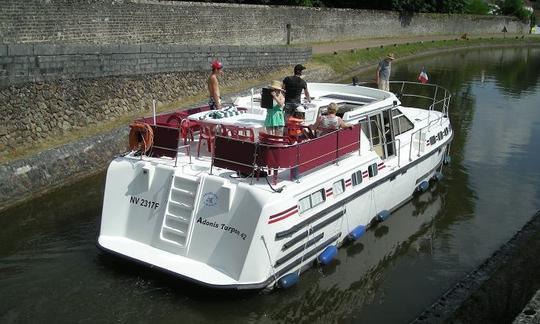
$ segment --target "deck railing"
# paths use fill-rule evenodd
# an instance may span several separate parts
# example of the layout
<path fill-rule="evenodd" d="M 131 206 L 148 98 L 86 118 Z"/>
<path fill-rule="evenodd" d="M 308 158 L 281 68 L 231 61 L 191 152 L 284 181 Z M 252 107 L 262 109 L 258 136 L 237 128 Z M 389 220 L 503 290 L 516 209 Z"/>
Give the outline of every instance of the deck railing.
<path fill-rule="evenodd" d="M 264 169 L 273 174 L 273 183 L 277 183 L 277 174 L 279 170 L 290 170 L 290 179 L 295 178 L 301 174 L 327 164 L 336 162 L 345 155 L 360 149 L 360 125 L 358 124 L 348 129 L 342 129 L 314 139 L 288 145 L 282 144 L 268 144 L 257 142 L 244 141 L 222 136 L 216 135 L 212 166 L 221 167 L 253 177 L 257 176 L 257 173 Z"/>
<path fill-rule="evenodd" d="M 391 90 L 393 90 L 398 98 L 402 99 L 409 98 L 413 98 L 424 99 L 429 105 L 421 107 L 420 108 L 439 111 L 446 115 L 448 114 L 449 106 L 451 95 L 448 90 L 441 86 L 433 84 L 405 81 L 390 81 Z"/>
<path fill-rule="evenodd" d="M 409 161 L 412 160 L 413 145 L 415 136 L 418 137 L 417 157 L 421 155 L 421 146 L 426 142 L 422 138 L 422 134 L 427 131 L 438 122 L 442 124 L 443 120 L 449 116 L 449 108 L 451 96 L 450 92 L 443 87 L 433 84 L 423 84 L 418 82 L 400 81 L 390 81 L 391 89 L 396 91 L 396 96 L 403 101 L 414 100 L 427 102 L 425 105 L 418 105 L 417 102 L 414 106 L 419 108 L 423 108 L 430 111 L 438 111 L 442 113 L 442 116 L 438 115 L 434 120 L 432 114 L 428 112 L 428 118 L 427 125 L 413 132 L 411 136 L 409 151 Z M 407 104 L 406 102 L 402 102 L 402 105 Z"/>

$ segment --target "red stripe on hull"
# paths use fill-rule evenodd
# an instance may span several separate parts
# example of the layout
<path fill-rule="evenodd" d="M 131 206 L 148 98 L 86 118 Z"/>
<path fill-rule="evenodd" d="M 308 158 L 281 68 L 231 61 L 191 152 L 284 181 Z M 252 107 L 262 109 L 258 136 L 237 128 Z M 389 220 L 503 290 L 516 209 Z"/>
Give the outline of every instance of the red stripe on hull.
<path fill-rule="evenodd" d="M 268 224 L 271 224 L 287 218 L 297 213 L 297 210 L 294 210 L 280 217 L 274 218 L 269 220 Z"/>
<path fill-rule="evenodd" d="M 278 217 L 289 212 L 294 211 L 292 210 L 296 211 L 297 207 L 298 206 L 294 206 L 290 208 L 281 212 L 275 214 L 270 216 L 269 218 L 271 219 L 274 218 Z"/>

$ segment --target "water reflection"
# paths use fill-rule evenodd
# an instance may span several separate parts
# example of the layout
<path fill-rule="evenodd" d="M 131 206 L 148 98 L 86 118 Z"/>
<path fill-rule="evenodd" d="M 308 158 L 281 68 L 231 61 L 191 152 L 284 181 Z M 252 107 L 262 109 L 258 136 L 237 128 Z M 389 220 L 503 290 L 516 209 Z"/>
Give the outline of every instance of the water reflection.
<path fill-rule="evenodd" d="M 308 277 L 306 284 L 302 279 L 301 289 L 307 289 L 307 293 L 300 295 L 295 299 L 287 298 L 276 310 L 269 314 L 270 318 L 287 322 L 334 322 L 339 319 L 344 319 L 357 312 L 362 313 L 363 306 L 375 303 L 386 279 L 385 269 L 393 267 L 395 258 L 412 253 L 419 257 L 425 254 L 430 255 L 432 250 L 433 228 L 433 223 L 442 206 L 442 196 L 439 190 L 435 188 L 416 198 L 394 213 L 387 223 L 378 226 L 368 231 L 360 240 L 341 249 L 336 262 L 332 267 L 317 268 L 309 273 L 304 274 Z M 305 310 L 298 313 L 298 309 Z"/>
<path fill-rule="evenodd" d="M 259 292 L 227 292 L 207 290 L 136 265 L 101 254 L 94 247 L 100 215 L 104 175 L 96 176 L 52 194 L 0 214 L 0 300 L 0 322 L 56 322 L 60 318 L 65 322 L 157 322 L 161 321 L 186 323 L 215 322 L 331 322 L 402 323 L 412 319 L 454 283 L 480 263 L 519 229 L 540 206 L 540 172 L 537 161 L 540 156 L 540 126 L 539 49 L 514 49 L 510 48 L 453 52 L 433 57 L 398 62 L 394 65 L 393 80 L 416 80 L 421 67 L 425 66 L 431 81 L 449 89 L 453 96 L 450 112 L 455 134 L 451 150 L 452 162 L 445 170 L 445 180 L 397 210 L 387 222 L 369 231 L 358 241 L 339 250 L 336 262 L 327 267 L 316 267 L 304 273 L 298 285 L 290 290 L 267 294 Z"/>

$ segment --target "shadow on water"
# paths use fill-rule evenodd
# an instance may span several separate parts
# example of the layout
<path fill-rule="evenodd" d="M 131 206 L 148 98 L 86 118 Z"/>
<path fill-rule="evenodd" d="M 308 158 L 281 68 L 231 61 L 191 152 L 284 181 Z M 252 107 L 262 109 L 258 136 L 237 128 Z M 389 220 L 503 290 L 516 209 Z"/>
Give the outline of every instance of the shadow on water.
<path fill-rule="evenodd" d="M 249 290 L 217 289 L 213 289 L 201 286 L 184 279 L 179 278 L 171 274 L 143 265 L 134 263 L 133 261 L 125 260 L 121 258 L 104 252 L 99 252 L 97 259 L 113 276 L 123 276 L 127 278 L 139 277 L 147 281 L 149 286 L 168 290 L 173 293 L 183 297 L 187 297 L 193 301 L 216 302 L 222 301 L 225 299 L 234 301 L 252 297 L 261 294 L 261 291 Z"/>
<path fill-rule="evenodd" d="M 64 322 L 176 322 L 187 323 L 216 322 L 299 322 L 403 323 L 412 319 L 513 235 L 527 220 L 525 216 L 540 206 L 540 173 L 536 162 L 540 157 L 540 117 L 535 108 L 540 101 L 539 78 L 540 53 L 538 49 L 492 49 L 457 52 L 426 58 L 396 62 L 393 67 L 393 80 L 415 80 L 424 65 L 431 81 L 448 89 L 453 94 L 450 115 L 455 133 L 451 149 L 452 163 L 444 169 L 445 180 L 431 185 L 429 191 L 415 197 L 393 213 L 388 221 L 367 231 L 357 242 L 343 246 L 332 264 L 324 267 L 316 266 L 302 274 L 299 284 L 290 289 L 273 292 L 217 290 L 203 288 L 172 276 L 101 252 L 95 247 L 104 183 L 104 174 L 93 177 L 0 214 L 0 300 L 0 322 L 57 322 L 59 318 Z"/>

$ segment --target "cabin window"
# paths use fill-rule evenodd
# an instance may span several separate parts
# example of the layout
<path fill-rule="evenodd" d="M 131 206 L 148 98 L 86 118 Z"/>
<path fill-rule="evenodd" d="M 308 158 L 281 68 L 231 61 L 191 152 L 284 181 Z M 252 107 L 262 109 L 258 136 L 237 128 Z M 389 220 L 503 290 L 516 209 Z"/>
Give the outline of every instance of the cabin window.
<path fill-rule="evenodd" d="M 373 163 L 372 165 L 368 166 L 368 171 L 369 177 L 373 177 L 377 175 L 378 173 L 378 167 L 377 163 Z"/>
<path fill-rule="evenodd" d="M 333 189 L 333 195 L 336 196 L 337 196 L 343 193 L 345 189 L 344 182 L 343 180 L 339 180 L 339 181 L 334 182 L 332 187 Z"/>
<path fill-rule="evenodd" d="M 362 179 L 363 179 L 362 175 L 362 171 L 360 170 L 358 171 L 357 171 L 351 175 L 352 185 L 355 186 L 356 186 L 362 183 Z"/>
<path fill-rule="evenodd" d="M 299 200 L 299 212 L 301 213 L 305 211 L 310 209 L 311 208 L 311 204 L 310 195 Z"/>
<path fill-rule="evenodd" d="M 396 136 L 403 133 L 408 131 L 414 128 L 414 126 L 412 122 L 404 115 L 402 113 L 399 109 L 393 109 L 392 111 L 392 115 L 394 132 L 394 136 Z"/>
<path fill-rule="evenodd" d="M 299 202 L 299 212 L 302 213 L 324 202 L 326 197 L 324 188 L 319 190 L 307 196 L 300 199 Z"/>
<path fill-rule="evenodd" d="M 320 190 L 312 194 L 311 195 L 311 199 L 312 207 L 314 207 L 318 205 L 323 203 L 325 200 L 326 195 L 325 194 L 325 190 L 323 189 Z"/>

